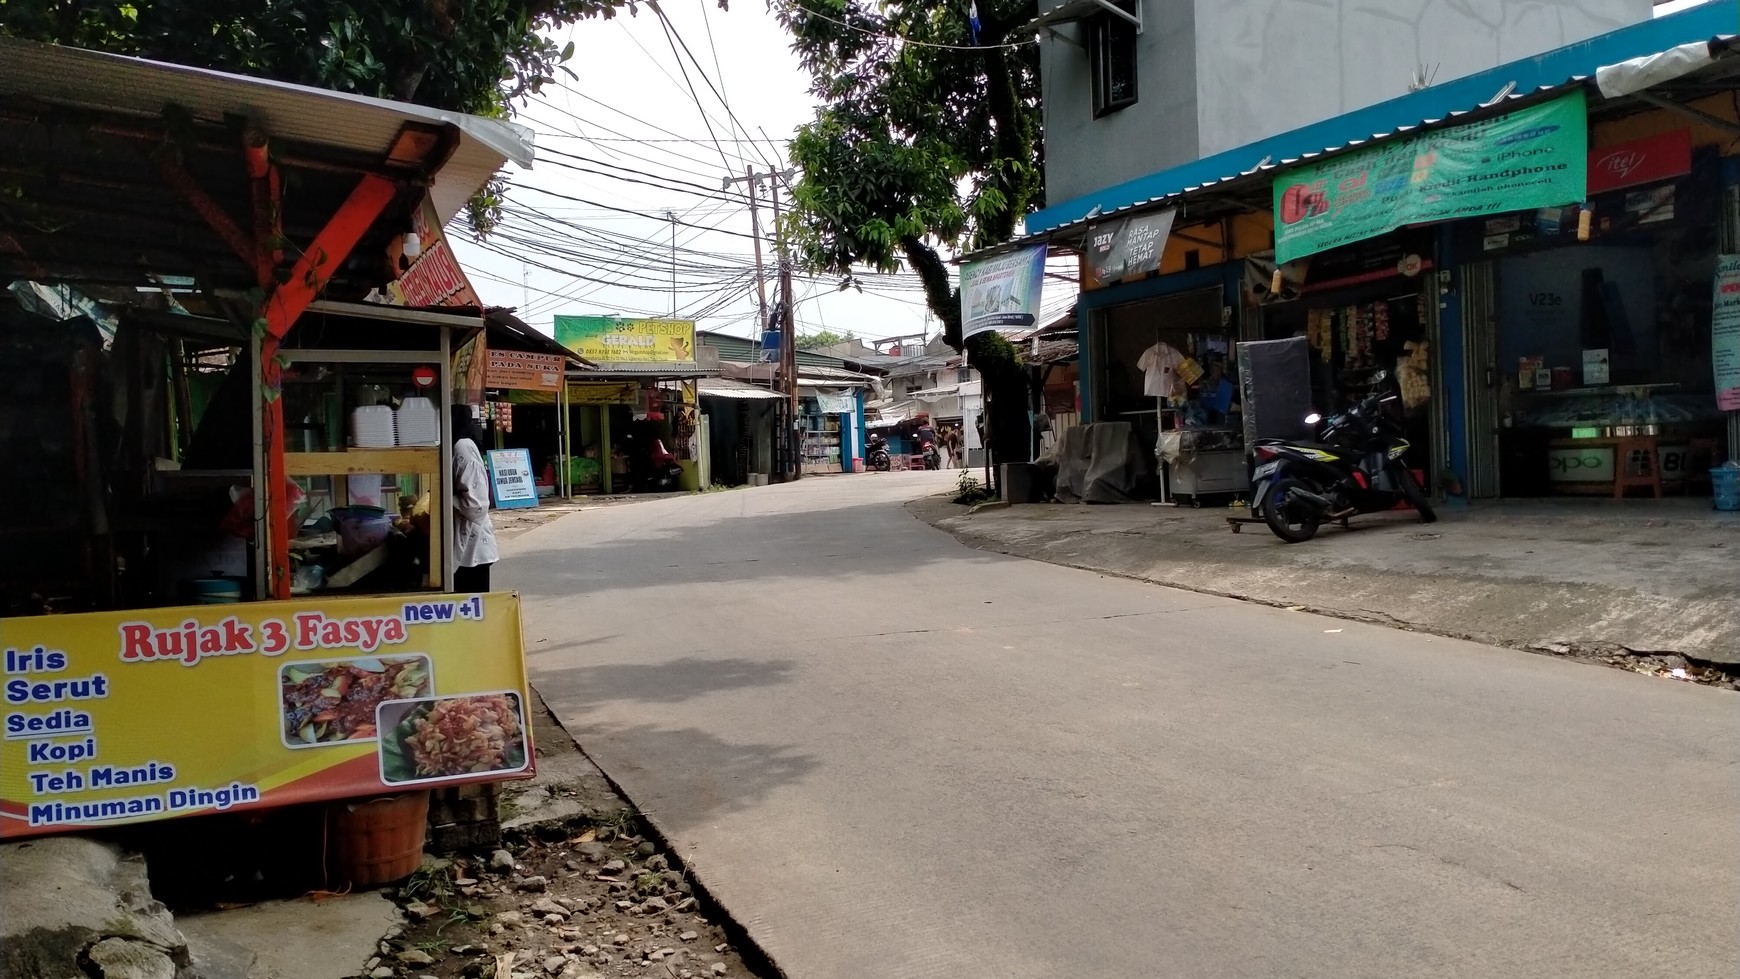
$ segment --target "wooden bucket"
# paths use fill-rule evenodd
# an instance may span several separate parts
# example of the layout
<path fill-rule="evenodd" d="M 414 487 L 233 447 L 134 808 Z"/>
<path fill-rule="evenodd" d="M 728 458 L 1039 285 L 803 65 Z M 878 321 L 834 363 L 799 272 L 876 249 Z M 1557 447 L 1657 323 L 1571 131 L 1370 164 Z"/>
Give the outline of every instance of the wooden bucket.
<path fill-rule="evenodd" d="M 425 790 L 394 796 L 338 802 L 328 805 L 328 826 L 327 865 L 332 889 L 340 889 L 348 883 L 352 888 L 368 888 L 404 879 L 417 870 L 422 863 L 431 792 Z"/>

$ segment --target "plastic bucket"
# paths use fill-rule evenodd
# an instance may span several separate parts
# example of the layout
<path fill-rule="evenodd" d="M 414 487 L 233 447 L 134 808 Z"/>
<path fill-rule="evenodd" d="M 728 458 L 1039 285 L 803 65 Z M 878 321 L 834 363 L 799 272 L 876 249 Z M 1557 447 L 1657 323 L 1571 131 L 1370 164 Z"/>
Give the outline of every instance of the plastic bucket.
<path fill-rule="evenodd" d="M 1710 470 L 1714 508 L 1721 511 L 1740 511 L 1740 468 L 1721 467 Z"/>
<path fill-rule="evenodd" d="M 328 808 L 328 837 L 327 860 L 331 886 L 336 889 L 348 885 L 354 888 L 374 887 L 406 878 L 419 869 L 423 857 L 430 799 L 429 790 L 388 797 L 332 803 Z"/>

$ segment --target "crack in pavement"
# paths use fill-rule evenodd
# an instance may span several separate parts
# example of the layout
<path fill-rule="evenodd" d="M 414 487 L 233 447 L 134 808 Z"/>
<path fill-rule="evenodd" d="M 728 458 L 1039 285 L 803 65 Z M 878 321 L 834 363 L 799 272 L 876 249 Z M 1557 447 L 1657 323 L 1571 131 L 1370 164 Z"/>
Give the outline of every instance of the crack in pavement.
<path fill-rule="evenodd" d="M 882 632 L 799 638 L 786 643 L 791 644 L 945 633 L 954 634 L 965 632 L 991 633 L 1012 629 L 1025 629 L 1041 626 L 1114 620 L 1118 619 L 1168 615 L 1197 611 L 1211 611 L 1222 607 L 1218 605 L 1204 605 L 1171 609 L 1118 613 L 1093 616 L 1063 618 L 1015 623 L 1007 623 L 978 627 L 955 627 L 894 630 Z"/>

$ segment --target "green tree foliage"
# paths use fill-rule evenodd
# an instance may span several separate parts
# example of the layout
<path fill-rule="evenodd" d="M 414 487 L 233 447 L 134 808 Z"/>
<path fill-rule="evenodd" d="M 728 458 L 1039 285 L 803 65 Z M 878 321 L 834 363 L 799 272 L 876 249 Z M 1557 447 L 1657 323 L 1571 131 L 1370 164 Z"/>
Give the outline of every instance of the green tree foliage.
<path fill-rule="evenodd" d="M 842 335 L 828 330 L 823 330 L 815 333 L 806 334 L 800 333 L 797 337 L 797 348 L 803 350 L 813 350 L 825 348 L 847 343 L 855 338 L 850 332 Z"/>
<path fill-rule="evenodd" d="M 822 104 L 815 119 L 800 129 L 792 145 L 793 160 L 802 169 L 787 227 L 802 263 L 849 278 L 861 266 L 891 272 L 905 265 L 921 276 L 928 306 L 945 325 L 945 336 L 983 376 L 990 399 L 993 452 L 1000 458 L 1025 458 L 1027 381 L 1011 347 L 1002 337 L 984 333 L 962 343 L 959 294 L 952 284 L 946 254 L 1008 240 L 1021 217 L 1042 200 L 1041 115 L 1037 46 L 1016 31 L 1036 14 L 1035 0 L 979 0 L 981 27 L 975 47 L 965 0 L 807 0 L 800 5 L 772 0 Z"/>
<path fill-rule="evenodd" d="M 256 0 L 134 0 L 124 3 L 78 0 L 7 0 L 0 4 L 0 33 L 26 38 L 198 66 L 473 113 L 500 114 L 510 103 L 552 82 L 570 52 L 540 33 L 588 17 L 610 17 L 631 6 L 632 0 Z"/>

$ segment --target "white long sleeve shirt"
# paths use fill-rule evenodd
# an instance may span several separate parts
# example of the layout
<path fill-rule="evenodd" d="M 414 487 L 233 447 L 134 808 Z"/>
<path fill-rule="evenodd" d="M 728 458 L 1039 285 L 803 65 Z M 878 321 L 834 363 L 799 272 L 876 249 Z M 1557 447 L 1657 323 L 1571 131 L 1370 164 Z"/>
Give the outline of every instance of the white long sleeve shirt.
<path fill-rule="evenodd" d="M 469 438 L 457 440 L 453 450 L 454 472 L 455 559 L 457 567 L 473 567 L 495 563 L 499 556 L 496 538 L 490 515 L 490 488 L 487 468 L 476 444 Z"/>

